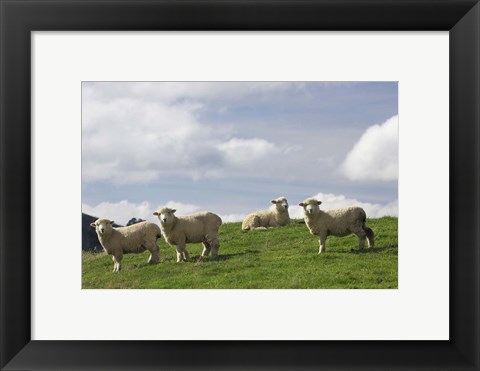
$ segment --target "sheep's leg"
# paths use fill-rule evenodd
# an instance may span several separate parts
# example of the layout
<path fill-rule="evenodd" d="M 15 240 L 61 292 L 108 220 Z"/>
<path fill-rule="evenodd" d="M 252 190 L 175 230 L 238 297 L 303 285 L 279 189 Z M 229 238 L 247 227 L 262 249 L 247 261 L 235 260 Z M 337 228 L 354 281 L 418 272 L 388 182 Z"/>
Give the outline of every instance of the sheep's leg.
<path fill-rule="evenodd" d="M 177 260 L 176 262 L 178 263 L 182 261 L 183 256 L 182 252 L 181 252 L 177 250 Z"/>
<path fill-rule="evenodd" d="M 121 269 L 121 264 L 122 256 L 120 256 L 116 258 L 117 260 L 117 271 L 118 273 Z"/>
<path fill-rule="evenodd" d="M 213 239 L 215 240 L 210 241 L 210 243 L 212 247 L 212 257 L 213 259 L 217 259 L 218 257 L 218 253 L 220 245 L 218 239 Z"/>
<path fill-rule="evenodd" d="M 359 240 L 359 248 L 360 250 L 364 249 L 365 245 L 366 235 L 365 230 L 364 232 L 363 228 L 361 228 L 352 232 L 355 234 L 356 234 Z"/>
<path fill-rule="evenodd" d="M 368 241 L 369 248 L 373 248 L 374 246 L 374 233 L 372 229 L 364 225 L 363 228 L 366 234 L 366 237 Z"/>
<path fill-rule="evenodd" d="M 261 226 L 260 218 L 257 216 L 256 215 L 253 219 L 250 230 L 258 229 L 256 230 L 266 230 L 267 228 L 263 226 Z"/>
<path fill-rule="evenodd" d="M 204 248 L 202 252 L 201 257 L 205 257 L 208 256 L 211 250 L 211 246 L 208 241 L 205 241 L 201 244 L 203 244 Z"/>
<path fill-rule="evenodd" d="M 318 254 L 321 254 L 326 252 L 326 236 L 320 236 L 319 241 L 320 247 L 319 245 L 319 250 Z"/>
<path fill-rule="evenodd" d="M 183 261 L 187 258 L 188 258 L 188 252 L 186 252 L 186 240 L 184 235 L 177 240 L 176 248 L 177 254 L 177 263 Z"/>
<path fill-rule="evenodd" d="M 365 245 L 366 236 L 358 236 L 359 240 L 359 248 L 360 250 L 364 249 Z"/>
<path fill-rule="evenodd" d="M 186 249 L 185 243 L 179 243 L 176 248 L 177 252 L 177 263 L 181 261 L 185 261 L 189 259 L 189 255 Z"/>
<path fill-rule="evenodd" d="M 204 247 L 200 257 L 198 258 L 197 262 L 202 262 L 204 258 L 208 256 L 210 253 L 212 246 L 211 248 L 211 243 L 208 241 L 206 240 L 202 242 L 202 243 Z"/>
<path fill-rule="evenodd" d="M 159 253 L 158 251 L 154 251 L 150 253 L 148 260 L 148 264 L 155 264 L 159 262 Z"/>
<path fill-rule="evenodd" d="M 188 251 L 187 253 L 185 247 L 177 247 L 177 263 L 180 262 L 184 261 L 188 259 Z"/>
<path fill-rule="evenodd" d="M 118 254 L 113 256 L 114 266 L 113 272 L 119 272 L 121 268 L 121 264 L 122 256 L 121 254 Z"/>
<path fill-rule="evenodd" d="M 159 262 L 159 250 L 157 244 L 156 246 L 156 242 L 151 242 L 151 243 L 147 245 L 147 249 L 150 253 L 150 255 L 148 261 L 149 264 L 154 264 Z"/>

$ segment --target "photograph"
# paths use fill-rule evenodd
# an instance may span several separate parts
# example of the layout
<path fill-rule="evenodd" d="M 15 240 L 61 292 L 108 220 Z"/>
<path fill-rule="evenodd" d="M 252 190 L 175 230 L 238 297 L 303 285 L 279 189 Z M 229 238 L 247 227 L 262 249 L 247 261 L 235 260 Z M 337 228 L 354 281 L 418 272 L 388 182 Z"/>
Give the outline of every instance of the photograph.
<path fill-rule="evenodd" d="M 331 81 L 292 82 L 242 81 L 188 82 L 82 81 L 82 289 L 398 289 L 398 150 L 399 144 L 398 85 L 396 81 L 375 82 Z"/>

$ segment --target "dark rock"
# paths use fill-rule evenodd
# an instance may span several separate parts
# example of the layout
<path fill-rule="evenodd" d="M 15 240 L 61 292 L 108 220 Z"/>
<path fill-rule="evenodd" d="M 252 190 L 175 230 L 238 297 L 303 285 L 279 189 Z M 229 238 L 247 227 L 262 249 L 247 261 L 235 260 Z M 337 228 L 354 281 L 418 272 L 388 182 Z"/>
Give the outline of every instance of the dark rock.
<path fill-rule="evenodd" d="M 127 223 L 126 226 L 128 226 L 139 223 L 144 221 L 143 219 L 139 218 L 138 219 L 134 217 L 135 218 L 130 219 Z"/>

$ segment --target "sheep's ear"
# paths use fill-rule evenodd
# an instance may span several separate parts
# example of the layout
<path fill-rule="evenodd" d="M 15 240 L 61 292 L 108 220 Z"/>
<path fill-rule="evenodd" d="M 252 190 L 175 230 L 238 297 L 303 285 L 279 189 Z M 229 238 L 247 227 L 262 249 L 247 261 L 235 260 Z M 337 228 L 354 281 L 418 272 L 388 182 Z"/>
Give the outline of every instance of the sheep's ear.
<path fill-rule="evenodd" d="M 95 223 L 91 223 L 90 226 L 94 228 L 96 228 L 96 224 Z"/>
<path fill-rule="evenodd" d="M 154 213 L 153 211 L 153 215 L 158 216 L 159 214 L 159 213 L 155 211 Z"/>
<path fill-rule="evenodd" d="M 109 220 L 110 224 L 112 224 L 113 226 L 114 222 L 112 219 L 110 222 Z"/>
<path fill-rule="evenodd" d="M 306 205 L 302 202 L 298 204 L 299 206 L 303 207 Z"/>
<path fill-rule="evenodd" d="M 271 200 L 272 205 L 273 204 L 276 204 L 277 202 L 277 200 Z"/>
<path fill-rule="evenodd" d="M 174 213 L 178 210 L 175 209 L 172 209 L 171 212 Z"/>
<path fill-rule="evenodd" d="M 321 201 L 317 201 L 317 205 L 321 205 L 323 203 Z"/>

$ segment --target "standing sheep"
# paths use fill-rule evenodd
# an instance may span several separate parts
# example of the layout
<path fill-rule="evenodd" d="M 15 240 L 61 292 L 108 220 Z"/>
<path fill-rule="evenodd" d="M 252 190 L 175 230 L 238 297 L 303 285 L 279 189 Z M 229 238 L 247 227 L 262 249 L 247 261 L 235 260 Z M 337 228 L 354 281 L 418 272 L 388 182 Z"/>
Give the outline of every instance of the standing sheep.
<path fill-rule="evenodd" d="M 286 226 L 290 221 L 288 210 L 289 206 L 286 197 L 280 197 L 271 201 L 271 203 L 275 205 L 269 210 L 261 210 L 250 214 L 243 220 L 242 227 L 243 231 L 258 229 L 265 229 L 269 227 L 273 227 Z"/>
<path fill-rule="evenodd" d="M 165 240 L 168 244 L 176 246 L 177 256 L 177 262 L 189 260 L 189 255 L 186 249 L 186 243 L 202 243 L 204 247 L 201 255 L 200 260 L 208 255 L 212 250 L 212 257 L 217 258 L 220 245 L 218 239 L 218 230 L 222 222 L 221 218 L 216 214 L 209 212 L 202 212 L 193 214 L 186 216 L 179 216 L 173 215 L 177 210 L 166 207 L 162 207 L 152 214 L 159 218 L 161 231 Z"/>
<path fill-rule="evenodd" d="M 96 231 L 99 240 L 103 248 L 108 254 L 113 256 L 114 266 L 113 272 L 119 272 L 121 268 L 121 262 L 123 254 L 134 253 L 140 253 L 147 250 L 151 253 L 147 262 L 152 264 L 159 262 L 159 250 L 155 240 L 161 237 L 160 229 L 156 224 L 149 222 L 142 222 L 126 227 L 112 228 L 113 221 L 106 219 L 98 219 L 89 225 L 97 230 Z"/>
<path fill-rule="evenodd" d="M 319 237 L 320 243 L 319 254 L 326 252 L 325 242 L 328 236 L 334 236 L 341 237 L 353 234 L 357 235 L 359 239 L 359 248 L 363 250 L 365 243 L 365 239 L 368 239 L 369 248 L 374 248 L 374 235 L 373 230 L 366 226 L 366 213 L 361 207 L 350 207 L 326 211 L 322 211 L 319 206 L 322 202 L 315 199 L 310 198 L 298 204 L 304 208 L 305 220 L 311 234 Z"/>

